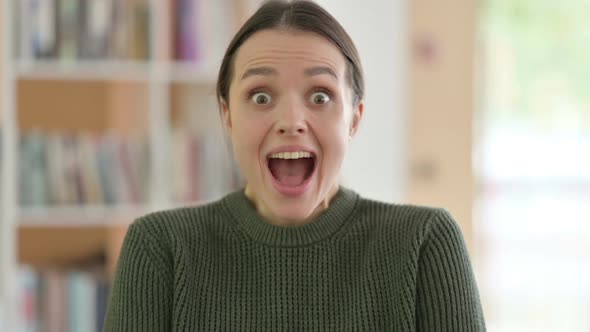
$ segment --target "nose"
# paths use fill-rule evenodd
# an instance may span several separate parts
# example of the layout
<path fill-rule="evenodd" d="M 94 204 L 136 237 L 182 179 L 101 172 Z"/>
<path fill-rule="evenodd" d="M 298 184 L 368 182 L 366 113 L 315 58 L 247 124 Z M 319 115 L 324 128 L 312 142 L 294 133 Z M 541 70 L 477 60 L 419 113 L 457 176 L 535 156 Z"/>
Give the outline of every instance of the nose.
<path fill-rule="evenodd" d="M 293 136 L 300 135 L 306 133 L 308 129 L 306 120 L 305 115 L 305 110 L 303 106 L 298 104 L 296 101 L 292 100 L 285 103 L 277 113 L 277 133 L 282 136 Z"/>

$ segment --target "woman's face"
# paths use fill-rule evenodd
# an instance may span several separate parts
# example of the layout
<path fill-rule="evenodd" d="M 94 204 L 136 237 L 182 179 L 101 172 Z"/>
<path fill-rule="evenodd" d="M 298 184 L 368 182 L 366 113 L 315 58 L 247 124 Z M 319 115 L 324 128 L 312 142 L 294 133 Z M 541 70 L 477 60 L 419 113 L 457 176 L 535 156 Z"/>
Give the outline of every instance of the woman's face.
<path fill-rule="evenodd" d="M 327 207 L 327 203 L 337 191 L 339 174 L 350 138 L 355 133 L 362 114 L 362 103 L 353 110 L 351 89 L 347 76 L 347 66 L 344 58 L 337 47 L 322 37 L 313 33 L 278 30 L 264 30 L 254 34 L 242 44 L 234 58 L 234 73 L 229 92 L 229 105 L 223 103 L 222 108 L 225 124 L 232 141 L 235 157 L 246 180 L 246 195 L 252 200 L 260 214 L 271 223 L 286 225 L 294 225 L 313 218 Z"/>

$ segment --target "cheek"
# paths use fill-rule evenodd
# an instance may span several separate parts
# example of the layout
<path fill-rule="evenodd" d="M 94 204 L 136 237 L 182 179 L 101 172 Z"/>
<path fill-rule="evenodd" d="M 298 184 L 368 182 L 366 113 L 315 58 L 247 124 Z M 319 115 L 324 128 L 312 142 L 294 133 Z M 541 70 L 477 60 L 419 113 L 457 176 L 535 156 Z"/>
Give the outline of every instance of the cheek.
<path fill-rule="evenodd" d="M 232 135 L 231 136 L 235 154 L 239 162 L 244 162 L 248 160 L 254 160 L 258 159 L 258 151 L 262 143 L 265 133 L 265 129 L 264 122 L 252 116 L 244 116 L 241 114 L 234 114 L 236 115 L 233 119 Z"/>
<path fill-rule="evenodd" d="M 335 162 L 337 163 L 345 157 L 348 141 L 348 130 L 345 121 L 341 120 L 339 121 L 334 121 L 327 123 L 318 130 L 316 132 L 326 161 L 331 163 Z"/>

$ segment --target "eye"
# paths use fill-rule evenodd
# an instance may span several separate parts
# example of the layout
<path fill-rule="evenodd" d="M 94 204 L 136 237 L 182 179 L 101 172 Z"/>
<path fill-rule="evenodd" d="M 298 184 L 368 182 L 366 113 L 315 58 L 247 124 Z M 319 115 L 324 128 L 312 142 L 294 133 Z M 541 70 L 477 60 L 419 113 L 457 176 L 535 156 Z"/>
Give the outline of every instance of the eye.
<path fill-rule="evenodd" d="M 312 103 L 320 105 L 328 103 L 330 100 L 330 96 L 328 93 L 319 91 L 320 92 L 316 92 L 311 95 L 311 99 Z"/>
<path fill-rule="evenodd" d="M 270 103 L 271 101 L 272 100 L 270 95 L 266 93 L 260 92 L 256 92 L 258 93 L 253 93 L 251 96 L 251 100 L 256 104 L 261 105 L 265 105 Z"/>

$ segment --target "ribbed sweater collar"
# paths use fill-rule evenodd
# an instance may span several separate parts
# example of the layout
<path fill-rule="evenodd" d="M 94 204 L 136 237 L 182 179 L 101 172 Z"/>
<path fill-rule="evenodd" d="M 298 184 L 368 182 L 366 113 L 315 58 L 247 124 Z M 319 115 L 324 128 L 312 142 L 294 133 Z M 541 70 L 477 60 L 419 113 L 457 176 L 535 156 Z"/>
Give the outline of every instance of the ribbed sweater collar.
<path fill-rule="evenodd" d="M 273 246 L 290 247 L 303 246 L 320 241 L 330 236 L 343 226 L 345 222 L 349 219 L 357 207 L 359 198 L 358 194 L 351 190 L 341 186 L 338 192 L 331 201 L 329 207 L 313 220 L 305 225 L 299 226 L 281 226 L 270 224 L 263 220 L 256 210 L 254 205 L 246 196 L 243 189 L 231 193 L 223 199 L 224 206 L 237 224 L 249 237 L 258 242 Z"/>

